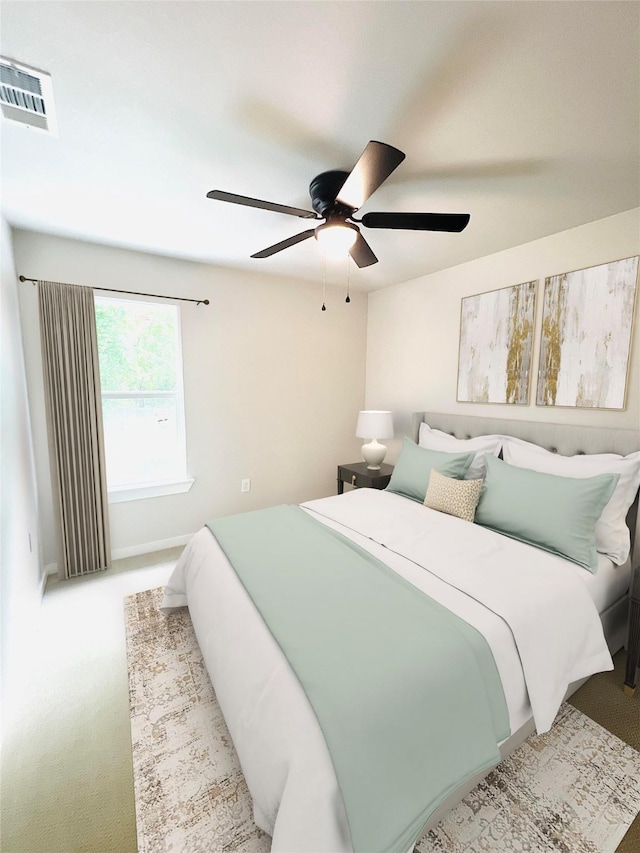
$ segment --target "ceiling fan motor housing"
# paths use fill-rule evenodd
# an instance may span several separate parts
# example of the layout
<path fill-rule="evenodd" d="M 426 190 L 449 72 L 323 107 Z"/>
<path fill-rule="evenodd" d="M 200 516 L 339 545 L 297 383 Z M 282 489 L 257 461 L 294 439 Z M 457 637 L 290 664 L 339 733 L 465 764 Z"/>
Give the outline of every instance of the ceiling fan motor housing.
<path fill-rule="evenodd" d="M 343 218 L 351 215 L 355 209 L 341 204 L 335 200 L 350 173 L 339 170 L 330 170 L 320 174 L 311 181 L 309 189 L 313 209 L 324 218 L 338 217 Z"/>

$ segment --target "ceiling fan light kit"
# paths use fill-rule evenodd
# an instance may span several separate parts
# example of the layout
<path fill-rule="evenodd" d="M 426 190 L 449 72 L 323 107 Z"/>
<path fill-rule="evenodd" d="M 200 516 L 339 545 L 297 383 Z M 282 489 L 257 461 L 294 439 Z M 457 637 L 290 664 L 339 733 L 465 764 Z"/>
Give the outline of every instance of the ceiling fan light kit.
<path fill-rule="evenodd" d="M 252 255 L 251 258 L 266 258 L 313 236 L 325 249 L 331 244 L 330 253 L 339 252 L 338 256 L 350 255 L 358 267 L 362 268 L 377 263 L 378 259 L 361 233 L 358 224 L 371 228 L 451 232 L 461 232 L 471 219 L 468 214 L 411 213 L 367 213 L 359 220 L 353 216 L 405 158 L 404 153 L 387 144 L 372 140 L 367 145 L 351 172 L 332 170 L 321 173 L 311 181 L 309 188 L 313 211 L 288 206 L 217 190 L 207 193 L 208 198 L 291 215 L 306 219 L 325 219 L 324 223 L 293 236 Z"/>
<path fill-rule="evenodd" d="M 341 221 L 333 222 L 332 220 L 320 225 L 315 230 L 315 237 L 327 256 L 338 259 L 346 257 L 358 238 L 359 231 L 357 226 L 345 221 Z"/>

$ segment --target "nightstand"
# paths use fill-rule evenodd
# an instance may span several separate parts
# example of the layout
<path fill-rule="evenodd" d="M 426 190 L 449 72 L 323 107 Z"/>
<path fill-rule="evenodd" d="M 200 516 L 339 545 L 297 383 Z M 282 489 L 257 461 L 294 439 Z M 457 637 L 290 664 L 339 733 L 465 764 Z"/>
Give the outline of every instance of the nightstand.
<path fill-rule="evenodd" d="M 640 662 L 640 564 L 634 567 L 629 594 L 630 600 L 626 671 L 624 685 L 624 692 L 630 696 L 634 695 L 636 685 L 637 669 Z"/>
<path fill-rule="evenodd" d="M 337 469 L 337 493 L 342 495 L 345 482 L 356 488 L 372 488 L 382 490 L 388 485 L 393 471 L 393 465 L 381 464 L 380 470 L 369 470 L 365 461 L 351 464 L 339 465 Z"/>

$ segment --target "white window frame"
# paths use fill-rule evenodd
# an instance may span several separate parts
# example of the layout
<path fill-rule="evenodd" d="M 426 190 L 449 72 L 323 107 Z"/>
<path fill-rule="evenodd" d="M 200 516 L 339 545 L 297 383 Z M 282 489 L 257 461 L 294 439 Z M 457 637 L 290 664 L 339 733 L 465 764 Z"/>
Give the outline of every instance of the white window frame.
<path fill-rule="evenodd" d="M 195 481 L 187 475 L 188 468 L 186 439 L 182 337 L 182 317 L 179 305 L 169 304 L 176 311 L 177 351 L 176 362 L 177 386 L 175 391 L 120 392 L 106 392 L 101 390 L 101 402 L 106 399 L 116 399 L 173 398 L 176 402 L 176 408 L 178 439 L 178 451 L 183 463 L 184 478 L 152 482 L 133 483 L 120 486 L 108 486 L 108 500 L 110 504 L 188 492 Z M 104 295 L 104 292 L 94 291 L 94 302 L 111 302 L 124 303 L 131 302 L 144 305 L 157 304 L 156 300 L 134 299 Z"/>

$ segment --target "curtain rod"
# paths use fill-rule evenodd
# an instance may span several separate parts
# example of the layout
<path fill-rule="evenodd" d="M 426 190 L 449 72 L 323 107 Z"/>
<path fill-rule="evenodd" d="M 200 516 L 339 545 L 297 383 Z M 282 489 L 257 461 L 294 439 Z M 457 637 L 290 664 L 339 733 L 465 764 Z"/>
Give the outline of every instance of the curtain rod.
<path fill-rule="evenodd" d="M 169 296 L 116 289 L 112 288 L 96 287 L 91 287 L 91 289 L 95 290 L 115 292 L 131 295 L 149 296 L 167 299 L 190 302 L 194 302 L 198 305 L 201 304 L 208 305 L 210 304 L 208 299 L 200 300 L 190 298 Z M 38 280 L 20 275 L 18 279 L 22 282 L 29 281 L 36 285 Z M 70 286 L 76 286 L 66 283 L 62 283 Z"/>

